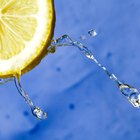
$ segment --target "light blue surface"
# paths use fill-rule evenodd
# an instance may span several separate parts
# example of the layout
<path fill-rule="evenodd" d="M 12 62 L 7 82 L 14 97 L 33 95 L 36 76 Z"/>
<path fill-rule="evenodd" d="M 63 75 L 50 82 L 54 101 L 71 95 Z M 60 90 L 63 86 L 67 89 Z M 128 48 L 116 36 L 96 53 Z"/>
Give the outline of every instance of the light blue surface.
<path fill-rule="evenodd" d="M 18 94 L 13 82 L 0 87 L 0 140 L 65 140 L 140 140 L 140 109 L 135 109 L 132 106 L 119 91 L 116 85 L 93 63 L 89 60 L 76 49 L 69 47 L 65 47 L 63 48 L 58 48 L 55 54 L 51 54 L 46 57 L 37 68 L 22 77 L 22 84 L 33 101 L 39 106 L 49 112 L 49 118 L 44 121 L 40 121 L 33 117 L 28 107 L 23 100 Z M 76 40 L 79 40 L 79 36 L 87 33 L 88 29 L 95 28 L 99 34 L 95 38 L 87 39 L 87 41 L 81 41 L 90 48 L 98 59 L 122 80 L 129 84 L 134 86 L 140 89 L 140 68 L 139 64 L 140 58 L 140 8 L 140 0 L 55 0 L 56 14 L 57 19 L 55 33 L 55 38 L 59 37 L 64 34 L 68 34 Z"/>

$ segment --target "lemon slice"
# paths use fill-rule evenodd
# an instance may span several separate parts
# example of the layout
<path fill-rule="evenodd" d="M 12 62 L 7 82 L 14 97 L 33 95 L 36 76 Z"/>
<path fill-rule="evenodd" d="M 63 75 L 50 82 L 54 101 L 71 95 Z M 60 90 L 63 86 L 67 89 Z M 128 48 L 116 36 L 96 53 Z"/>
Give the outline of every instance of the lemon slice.
<path fill-rule="evenodd" d="M 3 78 L 11 77 L 15 75 L 23 74 L 29 71 L 35 67 L 47 53 L 47 49 L 51 42 L 53 36 L 54 30 L 55 18 L 55 14 L 53 0 L 0 0 L 0 77 Z"/>

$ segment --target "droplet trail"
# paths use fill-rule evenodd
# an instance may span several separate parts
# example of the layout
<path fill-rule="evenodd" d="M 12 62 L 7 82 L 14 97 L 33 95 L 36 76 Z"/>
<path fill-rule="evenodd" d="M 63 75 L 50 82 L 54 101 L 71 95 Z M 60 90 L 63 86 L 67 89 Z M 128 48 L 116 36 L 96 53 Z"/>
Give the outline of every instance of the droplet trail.
<path fill-rule="evenodd" d="M 131 85 L 124 84 L 112 73 L 105 67 L 96 59 L 91 51 L 85 46 L 81 43 L 76 41 L 74 41 L 67 35 L 65 35 L 55 40 L 55 42 L 53 42 L 53 44 L 55 47 L 60 46 L 72 46 L 76 47 L 82 52 L 86 55 L 85 56 L 93 61 L 104 71 L 111 80 L 115 81 L 123 95 L 125 95 L 126 98 L 127 96 L 127 98 L 131 103 L 134 107 L 140 107 L 140 93 L 137 89 L 130 86 Z M 89 34 L 92 36 L 96 35 L 95 30 L 91 30 L 90 29 Z"/>
<path fill-rule="evenodd" d="M 94 56 L 92 52 L 84 45 L 81 43 L 77 41 L 73 41 L 71 37 L 67 35 L 63 35 L 63 36 L 55 40 L 53 40 L 51 46 L 53 47 L 72 46 L 77 47 L 80 51 L 84 53 L 87 58 L 92 60 L 93 61 L 107 74 L 111 80 L 115 81 L 118 85 L 123 83 L 113 74 L 108 71 L 106 67 L 105 67 L 100 63 L 99 62 Z M 92 34 L 94 31 L 94 29 L 93 29 L 88 32 Z"/>
<path fill-rule="evenodd" d="M 63 35 L 63 36 L 55 40 L 52 40 L 50 47 L 48 49 L 48 53 L 51 52 L 51 53 L 55 51 L 56 47 L 71 46 L 73 46 L 77 48 L 83 53 L 84 53 L 87 58 L 95 62 L 107 75 L 110 79 L 116 82 L 119 87 L 120 90 L 125 97 L 131 102 L 134 107 L 140 107 L 140 93 L 136 88 L 129 86 L 131 85 L 124 84 L 112 73 L 105 67 L 96 59 L 91 51 L 86 46 L 79 42 L 71 40 L 73 39 L 67 35 Z M 18 75 L 13 78 L 4 79 L 0 79 L 0 84 L 3 84 L 14 80 L 16 85 L 17 89 L 22 97 L 24 98 L 26 102 L 29 106 L 31 110 L 33 115 L 39 119 L 43 120 L 44 118 L 45 120 L 48 116 L 48 114 L 40 109 L 40 108 L 34 105 L 32 101 L 29 97 L 25 91 L 22 87 L 20 81 L 20 75 L 19 77 Z M 97 33 L 95 29 L 93 29 L 88 32 L 88 34 L 92 37 L 93 37 L 97 35 Z M 86 36 L 81 36 L 82 41 L 83 40 L 86 39 Z"/>
<path fill-rule="evenodd" d="M 42 111 L 40 108 L 35 106 L 32 101 L 29 97 L 25 91 L 22 87 L 18 77 L 14 77 L 15 84 L 17 88 L 17 89 L 20 94 L 25 100 L 27 104 L 28 104 L 32 111 L 32 114 L 39 119 L 41 119 L 42 120 L 47 118 L 48 117 L 47 113 Z"/>

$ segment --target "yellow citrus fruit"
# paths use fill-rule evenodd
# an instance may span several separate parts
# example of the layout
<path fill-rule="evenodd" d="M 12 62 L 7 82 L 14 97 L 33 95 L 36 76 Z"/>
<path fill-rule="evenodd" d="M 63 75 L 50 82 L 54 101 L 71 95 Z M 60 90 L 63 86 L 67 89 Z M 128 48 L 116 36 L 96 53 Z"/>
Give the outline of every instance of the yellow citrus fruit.
<path fill-rule="evenodd" d="M 53 0 L 0 0 L 0 76 L 1 78 L 5 78 L 15 76 L 13 75 L 23 74 L 29 71 L 35 67 L 47 53 L 47 49 L 51 42 L 53 36 L 55 23 L 55 17 L 54 4 Z"/>

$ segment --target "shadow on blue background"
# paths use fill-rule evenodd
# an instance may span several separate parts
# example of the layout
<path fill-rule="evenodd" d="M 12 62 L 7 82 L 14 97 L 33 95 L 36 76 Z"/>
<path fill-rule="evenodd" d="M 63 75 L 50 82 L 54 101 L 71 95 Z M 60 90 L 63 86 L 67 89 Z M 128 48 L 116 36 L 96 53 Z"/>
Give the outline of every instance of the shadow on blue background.
<path fill-rule="evenodd" d="M 140 128 L 139 124 L 140 120 L 140 110 L 133 108 L 121 94 L 116 86 L 95 64 L 90 61 L 76 49 L 68 47 L 58 48 L 56 53 L 48 55 L 37 68 L 22 77 L 22 82 L 24 87 L 33 101 L 45 110 L 49 112 L 49 118 L 44 121 L 40 121 L 33 117 L 29 109 L 17 92 L 14 83 L 9 83 L 0 87 L 1 96 L 0 101 L 0 140 L 52 140 L 125 140 L 139 140 L 140 134 Z M 89 29 L 95 28 L 99 35 L 94 38 L 82 42 L 87 45 L 93 52 L 98 59 L 121 79 L 134 86 L 139 88 L 140 78 L 139 56 L 140 49 L 139 45 L 140 31 L 140 21 L 139 17 L 140 13 L 140 1 L 136 0 L 76 0 L 55 0 L 56 13 L 57 19 L 55 33 L 55 38 L 59 37 L 64 34 L 68 34 L 77 40 L 78 40 L 80 35 L 86 34 Z"/>

